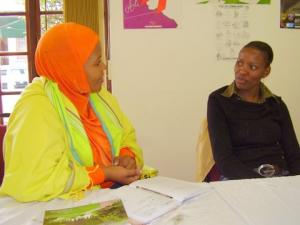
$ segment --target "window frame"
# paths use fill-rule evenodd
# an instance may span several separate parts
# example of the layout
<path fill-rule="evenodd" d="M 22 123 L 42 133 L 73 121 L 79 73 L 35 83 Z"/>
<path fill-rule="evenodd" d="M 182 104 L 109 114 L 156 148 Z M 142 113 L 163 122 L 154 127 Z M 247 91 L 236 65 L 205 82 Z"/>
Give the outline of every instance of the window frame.
<path fill-rule="evenodd" d="M 34 60 L 34 56 L 38 41 L 41 35 L 41 16 L 54 15 L 63 15 L 63 11 L 55 11 L 51 10 L 47 11 L 47 9 L 40 11 L 40 0 L 25 0 L 25 11 L 0 12 L 0 16 L 25 16 L 26 28 L 26 33 L 27 51 L 23 52 L 0 52 L 0 56 L 17 56 L 15 55 L 27 56 L 28 68 L 28 79 L 30 83 L 37 74 L 35 67 Z M 0 87 L 0 124 L 3 124 L 3 117 L 9 117 L 11 113 L 3 113 L 3 106 L 2 108 L 3 102 L 2 97 L 8 95 L 17 95 L 21 94 L 21 91 L 3 91 Z"/>

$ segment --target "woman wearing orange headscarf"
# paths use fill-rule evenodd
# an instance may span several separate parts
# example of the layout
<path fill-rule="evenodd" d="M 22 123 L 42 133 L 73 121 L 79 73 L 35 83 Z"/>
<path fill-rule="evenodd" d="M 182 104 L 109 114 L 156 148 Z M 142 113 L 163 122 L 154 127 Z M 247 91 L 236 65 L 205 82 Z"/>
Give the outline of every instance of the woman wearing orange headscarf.
<path fill-rule="evenodd" d="M 140 169 L 143 165 L 142 152 L 136 141 L 134 130 L 130 123 L 120 109 L 117 102 L 111 94 L 101 87 L 104 80 L 104 71 L 106 67 L 101 60 L 101 46 L 97 35 L 90 28 L 74 23 L 67 23 L 57 25 L 48 31 L 40 40 L 37 48 L 35 61 L 37 71 L 40 77 L 35 79 L 24 91 L 9 120 L 5 141 L 5 174 L 0 193 L 11 196 L 20 201 L 48 200 L 58 196 L 66 198 L 76 196 L 84 190 L 95 185 L 102 187 L 110 187 L 115 184 L 128 184 L 138 179 Z"/>

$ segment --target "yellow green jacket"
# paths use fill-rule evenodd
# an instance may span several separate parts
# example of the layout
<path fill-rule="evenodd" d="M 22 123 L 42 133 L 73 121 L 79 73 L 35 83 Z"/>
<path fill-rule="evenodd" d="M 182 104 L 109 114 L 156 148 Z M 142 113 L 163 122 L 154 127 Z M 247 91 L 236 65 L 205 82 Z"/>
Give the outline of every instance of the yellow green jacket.
<path fill-rule="evenodd" d="M 45 92 L 46 78 L 36 78 L 23 92 L 12 113 L 9 119 L 7 130 L 4 140 L 4 149 L 5 173 L 2 185 L 0 189 L 0 195 L 6 195 L 11 196 L 17 200 L 22 202 L 33 201 L 46 201 L 56 197 L 69 198 L 80 198 L 86 188 L 90 183 L 90 179 L 85 168 L 76 161 L 71 154 L 67 134 L 63 124 L 57 112 L 53 106 Z M 122 112 L 115 98 L 104 88 L 98 93 L 109 105 L 109 107 L 114 113 L 122 128 L 121 132 L 116 133 L 112 133 L 112 137 L 119 150 L 123 147 L 129 147 L 134 153 L 140 169 L 143 165 L 142 152 L 136 141 L 135 133 L 134 129 L 126 117 Z M 67 101 L 66 108 L 76 114 L 78 114 L 73 104 L 65 98 Z M 116 151 L 116 156 L 120 153 Z"/>

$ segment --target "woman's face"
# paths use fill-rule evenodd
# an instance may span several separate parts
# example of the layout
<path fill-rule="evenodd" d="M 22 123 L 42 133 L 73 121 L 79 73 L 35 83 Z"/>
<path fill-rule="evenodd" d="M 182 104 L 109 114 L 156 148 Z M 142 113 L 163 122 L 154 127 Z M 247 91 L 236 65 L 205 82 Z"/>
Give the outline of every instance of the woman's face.
<path fill-rule="evenodd" d="M 100 43 L 98 43 L 92 53 L 91 53 L 84 66 L 84 69 L 87 75 L 88 81 L 91 91 L 92 92 L 99 92 L 101 89 L 102 85 L 104 81 L 104 71 L 106 70 L 106 66 L 102 61 L 102 54 L 101 50 Z"/>
<path fill-rule="evenodd" d="M 270 67 L 271 66 L 267 65 L 264 53 L 257 49 L 253 48 L 243 48 L 240 52 L 234 68 L 235 74 L 235 82 L 236 86 L 239 90 L 246 91 L 251 90 L 258 87 L 260 83 L 260 80 L 265 77 L 270 73 Z"/>

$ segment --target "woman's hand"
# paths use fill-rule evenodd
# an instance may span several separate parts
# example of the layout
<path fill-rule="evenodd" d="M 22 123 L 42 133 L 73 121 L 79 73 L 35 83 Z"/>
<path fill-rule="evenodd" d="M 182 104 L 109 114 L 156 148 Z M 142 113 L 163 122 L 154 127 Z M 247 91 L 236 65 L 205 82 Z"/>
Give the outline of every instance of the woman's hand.
<path fill-rule="evenodd" d="M 135 159 L 129 156 L 125 155 L 121 156 L 119 156 L 114 158 L 113 163 L 113 165 L 118 166 L 125 167 L 123 168 L 130 169 L 137 169 L 137 167 Z"/>
<path fill-rule="evenodd" d="M 113 165 L 113 166 L 106 167 L 104 168 L 104 172 L 106 179 L 106 181 L 112 181 L 117 182 L 123 184 L 129 184 L 139 179 L 140 175 L 140 171 L 137 169 L 128 169 L 121 166 L 117 166 Z"/>

